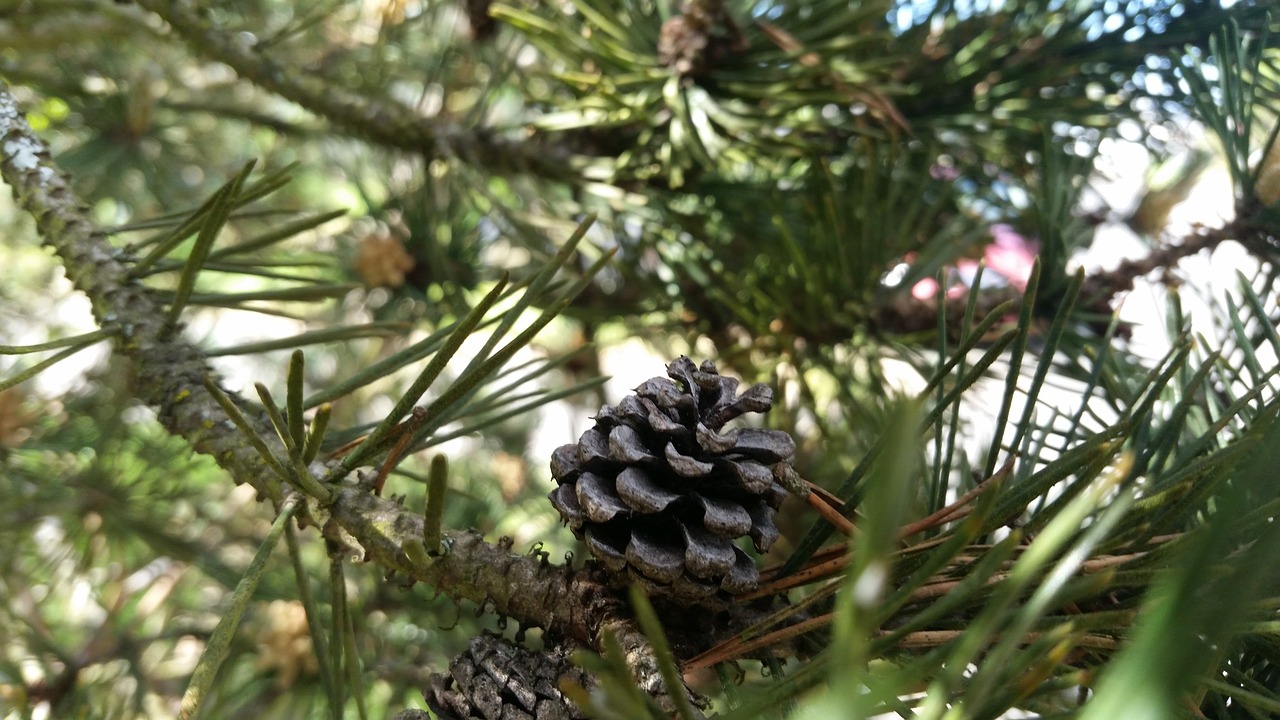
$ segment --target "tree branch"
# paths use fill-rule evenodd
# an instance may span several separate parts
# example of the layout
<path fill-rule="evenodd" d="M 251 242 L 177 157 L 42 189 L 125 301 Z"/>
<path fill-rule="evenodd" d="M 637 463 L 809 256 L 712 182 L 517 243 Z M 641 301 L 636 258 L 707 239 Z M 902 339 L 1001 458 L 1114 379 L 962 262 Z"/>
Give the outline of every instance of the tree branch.
<path fill-rule="evenodd" d="M 102 327 L 120 330 L 116 348 L 135 362 L 135 375 L 146 380 L 137 384 L 139 399 L 157 410 L 160 421 L 172 433 L 186 438 L 197 452 L 210 455 L 240 483 L 247 482 L 263 497 L 278 505 L 285 495 L 261 456 L 246 444 L 202 384 L 202 377 L 212 372 L 199 349 L 175 337 L 175 330 L 166 324 L 164 308 L 148 289 L 129 276 L 127 256 L 84 216 L 85 205 L 73 194 L 68 181 L 50 161 L 47 146 L 32 133 L 7 85 L 0 81 L 0 173 L 12 189 L 16 203 L 34 216 L 41 239 L 60 256 L 69 279 L 89 298 L 95 319 Z M 268 427 L 259 419 L 258 428 Z"/>
<path fill-rule="evenodd" d="M 165 321 L 167 310 L 157 296 L 128 275 L 130 256 L 112 245 L 105 234 L 91 223 L 62 173 L 53 165 L 46 145 L 32 132 L 7 86 L 0 80 L 0 176 L 11 186 L 16 202 L 34 217 L 40 237 L 61 258 L 69 278 L 89 298 L 96 321 L 105 328 L 119 328 L 115 350 L 133 361 L 140 400 L 157 410 L 158 418 L 167 431 L 188 441 L 195 451 L 211 456 L 238 484 L 247 483 L 277 506 L 296 490 L 284 488 L 263 458 L 234 426 L 203 382 L 215 375 L 202 352 Z M 320 524 L 325 537 L 359 550 L 363 558 L 417 581 L 429 583 L 456 600 L 468 599 L 499 615 L 601 648 L 605 631 L 619 638 L 640 684 L 667 708 L 671 704 L 647 640 L 633 623 L 624 604 L 592 570 L 578 571 L 548 563 L 545 554 L 512 554 L 509 542 L 492 545 L 475 532 L 446 532 L 446 553 L 437 559 L 417 563 L 404 551 L 405 545 L 423 542 L 423 518 L 357 484 L 344 486 L 327 506 L 307 497 L 307 516 Z M 273 451 L 284 452 L 263 414 L 234 394 L 229 394 Z M 322 478 L 329 468 L 312 471 Z"/>
<path fill-rule="evenodd" d="M 486 128 L 465 127 L 426 118 L 399 104 L 382 103 L 331 84 L 296 68 L 287 67 L 256 49 L 241 33 L 232 33 L 213 27 L 187 0 L 138 0 L 138 4 L 162 18 L 196 53 L 229 66 L 242 78 L 294 102 L 346 131 L 382 146 L 421 154 L 426 157 L 454 157 L 495 172 L 529 172 L 546 178 L 565 178 L 571 175 L 568 154 L 535 142 L 504 138 Z"/>

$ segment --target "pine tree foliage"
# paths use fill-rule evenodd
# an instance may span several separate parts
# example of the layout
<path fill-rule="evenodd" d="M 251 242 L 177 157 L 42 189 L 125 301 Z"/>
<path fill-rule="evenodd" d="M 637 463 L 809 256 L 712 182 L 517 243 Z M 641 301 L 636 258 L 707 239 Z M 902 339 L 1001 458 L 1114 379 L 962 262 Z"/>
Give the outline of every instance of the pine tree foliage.
<path fill-rule="evenodd" d="M 1277 530 L 1280 176 L 1280 22 L 1268 2 L 1201 0 L 979 2 L 642 0 L 440 0 L 216 1 L 0 0 L 0 173 L 11 190 L 0 280 L 0 715 L 7 717 L 430 717 L 648 717 L 840 717 L 1251 718 L 1279 716 Z M 768 456 L 779 531 L 755 580 L 719 593 L 713 606 L 641 591 L 624 569 L 653 570 L 696 542 L 662 537 L 660 553 L 600 563 L 558 521 L 577 502 L 613 504 L 616 478 L 581 480 L 532 440 L 548 433 L 636 476 L 678 466 L 681 479 L 618 505 L 626 523 L 701 496 L 684 488 L 758 452 L 754 438 L 794 438 L 794 458 Z M 710 405 L 767 408 L 734 384 L 772 389 L 772 411 L 712 436 L 681 408 L 700 397 L 695 370 L 619 403 L 599 376 L 603 350 L 634 336 L 679 367 L 720 368 Z M 1172 168 L 1196 131 L 1205 137 L 1183 175 L 1130 209 L 1097 197 L 1099 159 L 1125 141 Z M 1211 152 L 1227 168 L 1234 215 L 1217 226 L 1175 226 L 1167 217 Z M 1165 353 L 1144 356 L 1117 308 L 1139 280 L 1161 287 L 1167 302 Z M 1180 259 L 1240 246 L 1258 268 L 1228 284 L 1182 283 Z M 1144 235 L 1147 256 L 1086 272 L 1079 257 L 1120 221 Z M 549 419 L 565 407 L 644 435 L 639 455 Z M 664 450 L 663 432 L 701 443 L 695 458 Z M 891 369 L 906 366 L 920 379 L 905 388 Z"/>

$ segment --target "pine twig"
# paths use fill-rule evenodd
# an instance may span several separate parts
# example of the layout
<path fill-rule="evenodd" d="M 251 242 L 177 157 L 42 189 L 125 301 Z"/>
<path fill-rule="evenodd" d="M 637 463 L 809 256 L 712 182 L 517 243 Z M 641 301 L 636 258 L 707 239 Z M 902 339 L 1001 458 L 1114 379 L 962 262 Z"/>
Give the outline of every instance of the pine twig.
<path fill-rule="evenodd" d="M 50 161 L 47 146 L 31 131 L 7 85 L 0 82 L 0 174 L 12 190 L 17 204 L 33 215 L 40 238 L 60 256 L 68 278 L 89 298 L 94 316 L 101 327 L 121 327 L 117 350 L 135 360 L 135 373 L 148 381 L 137 384 L 138 399 L 156 409 L 160 420 L 171 433 L 188 439 L 196 451 L 213 457 L 240 482 L 249 482 L 260 495 L 278 505 L 284 498 L 274 474 L 260 454 L 245 442 L 236 428 L 226 421 L 224 412 L 201 382 L 211 372 L 201 352 L 191 344 L 178 340 L 166 320 L 166 309 L 150 291 L 132 280 L 127 259 L 83 213 L 84 206 L 72 191 L 68 181 Z M 266 425 L 259 420 L 260 435 L 266 435 Z"/>
<path fill-rule="evenodd" d="M 407 107 L 375 101 L 270 58 L 249 43 L 239 34 L 215 27 L 186 0 L 137 0 L 139 5 L 158 15 L 199 54 L 230 66 L 241 77 L 304 107 L 339 127 L 385 147 L 411 151 L 429 157 L 452 156 L 494 170 L 528 171 L 543 177 L 563 177 L 568 167 L 565 157 L 533 143 L 506 140 L 484 129 L 452 125 L 419 116 Z"/>
<path fill-rule="evenodd" d="M 0 81 L 0 175 L 13 190 L 17 204 L 33 215 L 40 237 L 62 259 L 68 278 L 89 298 L 96 321 L 125 328 L 115 351 L 132 359 L 135 374 L 148 380 L 136 384 L 139 400 L 157 409 L 159 421 L 169 433 L 184 438 L 196 452 L 210 456 L 239 483 L 247 483 L 279 507 L 286 495 L 268 462 L 230 421 L 203 381 L 215 375 L 200 350 L 180 337 L 165 320 L 165 307 L 155 295 L 132 280 L 127 260 L 83 214 L 83 206 L 49 158 L 47 146 L 31 131 L 7 85 Z M 621 641 L 637 678 L 663 706 L 673 708 L 644 633 L 634 626 L 617 595 L 593 574 L 547 563 L 544 555 L 510 553 L 510 543 L 489 544 L 476 532 L 445 531 L 442 543 L 449 551 L 425 564 L 413 560 L 403 549 L 410 544 L 422 545 L 423 517 L 392 501 L 373 496 L 363 487 L 335 485 L 332 501 L 321 509 L 313 497 L 299 505 L 295 516 L 309 515 L 328 539 L 341 545 L 357 542 L 367 560 L 415 581 L 430 584 L 456 600 L 471 600 L 501 615 L 598 648 L 608 632 Z M 250 413 L 237 395 L 226 394 L 279 457 L 286 457 L 285 449 L 260 412 Z"/>

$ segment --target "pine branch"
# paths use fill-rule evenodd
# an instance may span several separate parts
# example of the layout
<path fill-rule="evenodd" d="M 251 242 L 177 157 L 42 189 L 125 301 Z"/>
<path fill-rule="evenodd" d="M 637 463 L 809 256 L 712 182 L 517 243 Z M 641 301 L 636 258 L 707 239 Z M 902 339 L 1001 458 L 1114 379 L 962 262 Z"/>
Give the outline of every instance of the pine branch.
<path fill-rule="evenodd" d="M 381 102 L 356 94 L 273 59 L 246 42 L 241 35 L 214 27 L 187 1 L 139 0 L 139 5 L 157 14 L 200 55 L 228 65 L 242 78 L 300 105 L 346 131 L 384 147 L 420 153 L 426 157 L 454 157 L 497 172 L 528 172 L 547 178 L 568 177 L 568 159 L 564 153 L 537 143 L 506 139 L 486 128 L 454 125 L 422 117 L 402 105 Z"/>
<path fill-rule="evenodd" d="M 157 410 L 159 422 L 172 434 L 186 439 L 196 452 L 209 455 L 239 484 L 248 483 L 279 509 L 291 490 L 282 490 L 268 464 L 231 422 L 203 380 L 215 375 L 201 350 L 181 338 L 165 320 L 168 311 L 157 297 L 131 279 L 126 259 L 84 215 L 84 207 L 49 158 L 48 148 L 29 128 L 7 86 L 0 82 L 0 174 L 13 190 L 16 203 L 34 216 L 40 236 L 63 260 L 67 275 L 90 300 L 95 319 L 105 328 L 120 329 L 116 351 L 132 360 L 139 399 Z M 518 555 L 510 552 L 510 543 L 492 545 L 475 532 L 445 532 L 443 557 L 418 563 L 404 549 L 422 545 L 423 517 L 358 485 L 342 488 L 327 504 L 307 497 L 306 513 L 328 539 L 363 552 L 363 559 L 437 588 L 456 600 L 470 600 L 493 612 L 600 649 L 606 634 L 619 639 L 637 680 L 665 708 L 674 707 L 646 637 L 632 621 L 614 592 L 593 575 L 548 563 L 545 554 Z M 267 419 L 233 393 L 227 393 L 273 451 L 284 452 Z"/>
<path fill-rule="evenodd" d="M 134 361 L 136 375 L 148 381 L 138 383 L 139 399 L 156 409 L 160 420 L 171 433 L 187 438 L 198 452 L 212 456 L 240 483 L 249 482 L 260 496 L 278 505 L 284 499 L 279 489 L 264 480 L 272 475 L 260 455 L 238 438 L 235 429 L 226 425 L 224 413 L 201 385 L 201 378 L 211 371 L 199 349 L 177 340 L 165 320 L 166 310 L 149 291 L 130 277 L 129 268 L 119 250 L 111 245 L 105 234 L 85 217 L 86 206 L 73 194 L 68 180 L 52 165 L 46 145 L 32 133 L 7 86 L 0 82 L 0 138 L 4 138 L 0 170 L 13 191 L 16 203 L 34 216 L 40 237 L 61 257 L 68 277 L 89 299 L 95 318 L 102 328 L 119 332 L 118 349 Z M 267 424 L 259 423 L 265 437 Z"/>
<path fill-rule="evenodd" d="M 488 544 L 478 532 L 445 531 L 445 553 L 430 565 L 414 565 L 402 548 L 423 541 L 423 517 L 359 488 L 341 492 L 331 509 L 336 523 L 359 540 L 369 560 L 404 574 L 408 578 L 438 588 L 456 600 L 470 600 L 488 611 L 517 620 L 521 625 L 539 627 L 556 636 L 574 639 L 601 652 L 605 636 L 612 634 L 624 648 L 635 680 L 665 708 L 674 707 L 647 638 L 634 622 L 607 579 L 589 569 L 580 571 L 549 563 L 546 554 L 535 550 L 527 554 L 512 553 L 510 541 Z"/>

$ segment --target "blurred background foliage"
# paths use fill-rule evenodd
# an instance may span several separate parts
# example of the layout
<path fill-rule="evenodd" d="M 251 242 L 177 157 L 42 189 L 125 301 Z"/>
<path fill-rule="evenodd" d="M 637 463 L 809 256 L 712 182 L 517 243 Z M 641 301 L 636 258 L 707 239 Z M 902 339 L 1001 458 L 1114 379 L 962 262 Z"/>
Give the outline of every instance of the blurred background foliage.
<path fill-rule="evenodd" d="M 453 469 L 445 525 L 543 545 L 557 559 L 576 546 L 547 503 L 549 450 L 580 435 L 588 416 L 682 352 L 775 387 L 781 400 L 768 422 L 796 436 L 801 475 L 844 496 L 894 415 L 894 399 L 917 392 L 961 342 L 976 355 L 936 385 L 949 393 L 1013 324 L 1037 256 L 1039 289 L 984 393 L 944 403 L 909 503 L 924 516 L 992 473 L 993 446 L 1022 451 L 1017 477 L 1024 482 L 1085 437 L 1129 418 L 1116 442 L 1127 446 L 1158 497 L 1182 480 L 1174 471 L 1230 425 L 1243 437 L 1275 399 L 1275 261 L 1280 154 L 1273 149 L 1280 89 L 1275 9 L 1262 0 L 833 1 L 769 2 L 386 0 L 147 2 L 0 0 L 0 71 L 97 221 L 123 250 L 141 255 L 253 159 L 272 193 L 236 209 L 217 247 L 200 278 L 186 327 L 234 388 L 282 387 L 290 344 L 248 345 L 330 328 L 368 325 L 368 331 L 306 347 L 309 397 L 457 322 L 505 271 L 528 282 L 588 214 L 598 216 L 587 241 L 618 255 L 517 361 L 535 378 L 503 392 L 506 406 L 541 405 L 509 418 L 496 405 L 436 433 Z M 270 526 L 269 511 L 181 440 L 166 436 L 134 395 L 125 358 L 87 350 L 0 395 L 0 711 L 7 717 L 169 717 L 239 575 Z M 415 705 L 426 679 L 497 619 L 418 587 L 386 583 L 379 568 L 351 562 L 344 581 L 357 629 L 368 717 Z M 289 560 L 278 552 L 202 717 L 329 717 Z M 1194 358 L 1163 361 L 1135 340 L 1145 329 L 1114 320 L 1117 302 L 1140 277 L 1231 241 L 1250 253 L 1256 306 L 1209 285 Z M 15 346 L 53 341 L 94 329 L 84 307 L 19 210 L 0 205 L 0 342 Z M 1248 678 L 1227 681 L 1272 700 L 1228 703 L 1229 687 L 1200 698 L 1209 717 L 1261 717 L 1277 695 L 1275 634 L 1254 636 Z M 411 376 L 400 370 L 334 401 L 334 440 L 350 438 L 383 418 Z M 1205 176 L 1231 186 L 1231 231 L 1216 236 L 1173 212 Z M 1126 526 L 1133 533 L 1173 532 L 1201 524 L 1214 500 L 1198 496 Z M 412 508 L 423 504 L 426 452 L 404 463 L 388 487 Z M 771 560 L 803 548 L 811 516 L 791 508 Z M 1135 148 L 1148 175 L 1122 193 L 1105 163 Z M 190 241 L 147 269 L 151 286 L 172 291 Z M 1042 529 L 1082 483 L 1044 493 L 1025 520 Z M 301 545 L 316 596 L 326 597 L 330 558 L 317 542 Z M 1172 302 L 1164 346 L 1192 352 L 1176 339 L 1191 323 Z M 549 403 L 542 400 L 605 372 L 618 380 Z M 1065 694 L 1037 699 L 1042 716 L 1068 716 Z M 1010 696 L 963 717 L 989 717 L 1030 700 Z M 3 356 L 4 377 L 33 364 L 26 355 Z M 583 247 L 570 264 L 584 270 L 600 253 Z M 1170 368 L 1178 383 L 1152 384 L 1153 368 Z M 1077 267 L 1089 271 L 1065 312 Z M 1118 231 L 1131 261 L 1116 265 Z M 999 308 L 981 337 L 972 324 Z M 1128 413 L 1146 397 L 1156 414 Z"/>

